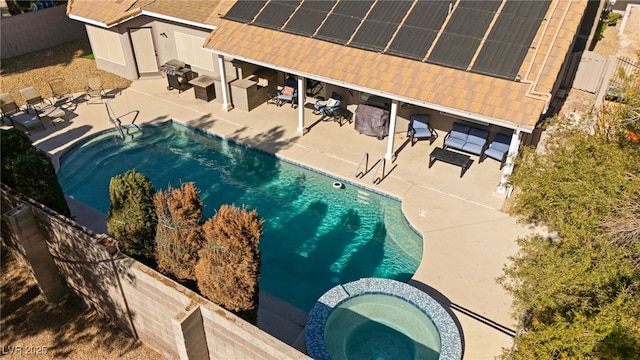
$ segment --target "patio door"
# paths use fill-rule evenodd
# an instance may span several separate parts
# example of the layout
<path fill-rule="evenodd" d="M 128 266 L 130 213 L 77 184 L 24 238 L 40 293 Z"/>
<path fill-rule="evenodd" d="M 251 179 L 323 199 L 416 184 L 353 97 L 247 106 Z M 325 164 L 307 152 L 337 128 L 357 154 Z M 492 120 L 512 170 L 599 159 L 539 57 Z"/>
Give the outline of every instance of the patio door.
<path fill-rule="evenodd" d="M 134 29 L 129 29 L 129 32 L 133 47 L 137 69 L 140 76 L 153 74 L 156 75 L 159 71 L 156 57 L 156 53 L 152 37 L 151 28 L 136 28 Z"/>

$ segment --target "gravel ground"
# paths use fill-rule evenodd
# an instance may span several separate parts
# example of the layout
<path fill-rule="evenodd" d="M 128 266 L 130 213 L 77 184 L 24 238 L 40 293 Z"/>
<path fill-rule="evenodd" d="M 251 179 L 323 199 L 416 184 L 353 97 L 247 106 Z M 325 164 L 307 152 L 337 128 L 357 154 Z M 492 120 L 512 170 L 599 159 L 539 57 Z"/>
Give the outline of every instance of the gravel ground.
<path fill-rule="evenodd" d="M 17 91 L 28 86 L 33 86 L 45 98 L 52 98 L 52 92 L 48 82 L 58 77 L 64 79 L 65 84 L 72 93 L 84 92 L 86 84 L 86 75 L 91 74 L 100 74 L 105 89 L 125 88 L 130 85 L 131 81 L 110 73 L 97 69 L 95 60 L 83 56 L 91 55 L 91 49 L 88 41 L 76 41 L 63 44 L 57 47 L 2 60 L 0 68 L 0 88 L 3 93 L 10 92 L 18 105 L 22 106 L 26 103 Z"/>

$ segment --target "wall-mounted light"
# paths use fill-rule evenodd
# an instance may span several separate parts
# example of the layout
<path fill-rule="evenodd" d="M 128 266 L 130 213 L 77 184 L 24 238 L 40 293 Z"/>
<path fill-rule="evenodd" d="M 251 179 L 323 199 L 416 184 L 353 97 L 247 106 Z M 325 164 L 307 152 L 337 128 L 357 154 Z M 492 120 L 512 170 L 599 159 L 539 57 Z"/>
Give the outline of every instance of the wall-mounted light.
<path fill-rule="evenodd" d="M 163 31 L 160 35 L 161 37 L 166 38 L 168 37 L 166 33 L 164 32 Z"/>

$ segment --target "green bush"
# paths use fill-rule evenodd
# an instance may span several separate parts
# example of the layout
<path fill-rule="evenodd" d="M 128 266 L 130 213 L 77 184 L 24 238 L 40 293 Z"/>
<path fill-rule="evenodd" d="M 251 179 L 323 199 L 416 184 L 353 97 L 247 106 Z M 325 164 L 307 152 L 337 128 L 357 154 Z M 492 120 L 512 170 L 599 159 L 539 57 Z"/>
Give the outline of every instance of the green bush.
<path fill-rule="evenodd" d="M 68 217 L 72 215 L 58 181 L 55 170 L 48 155 L 44 152 L 33 147 L 27 135 L 16 129 L 10 129 L 1 131 L 2 169 L 1 179 L 4 184 L 25 195 Z"/>
<path fill-rule="evenodd" d="M 120 241 L 126 253 L 133 256 L 139 256 L 149 259 L 154 259 L 155 238 L 157 219 L 153 203 L 154 189 L 149 179 L 142 174 L 133 169 L 122 175 L 117 175 L 112 178 L 109 185 L 110 197 L 110 207 L 108 212 L 107 225 L 108 234 Z"/>

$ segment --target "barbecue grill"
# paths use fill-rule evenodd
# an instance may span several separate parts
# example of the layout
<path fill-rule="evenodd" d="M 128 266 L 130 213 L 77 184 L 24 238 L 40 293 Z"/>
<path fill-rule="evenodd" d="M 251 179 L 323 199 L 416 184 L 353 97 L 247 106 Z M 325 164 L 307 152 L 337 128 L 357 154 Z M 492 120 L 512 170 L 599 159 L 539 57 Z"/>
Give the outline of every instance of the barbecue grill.
<path fill-rule="evenodd" d="M 168 83 L 167 89 L 170 90 L 176 89 L 180 92 L 184 91 L 192 87 L 188 82 L 198 76 L 198 74 L 192 71 L 190 66 L 184 62 L 174 59 L 172 59 L 160 66 L 161 71 L 167 75 Z"/>

